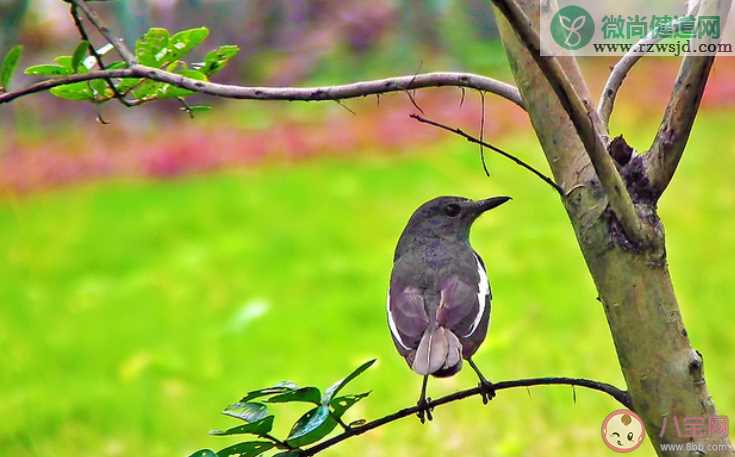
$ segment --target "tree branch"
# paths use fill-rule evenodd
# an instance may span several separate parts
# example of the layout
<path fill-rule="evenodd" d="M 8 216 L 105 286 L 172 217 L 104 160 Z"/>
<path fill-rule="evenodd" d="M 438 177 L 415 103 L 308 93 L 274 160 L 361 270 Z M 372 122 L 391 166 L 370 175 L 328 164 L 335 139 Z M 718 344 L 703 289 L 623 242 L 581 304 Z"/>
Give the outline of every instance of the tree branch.
<path fill-rule="evenodd" d="M 606 393 L 626 407 L 632 410 L 633 406 L 628 393 L 610 384 L 587 379 L 558 377 L 548 377 L 544 378 L 535 378 L 497 382 L 492 384 L 496 391 L 519 387 L 526 387 L 542 385 L 566 385 L 582 387 Z M 302 457 L 312 456 L 343 441 L 371 430 L 417 413 L 419 408 L 415 405 L 355 427 L 351 427 L 342 433 L 306 449 L 302 450 L 298 455 Z M 470 389 L 462 390 L 428 402 L 429 407 L 432 408 L 480 394 L 480 387 L 475 387 Z"/>
<path fill-rule="evenodd" d="M 585 103 L 574 88 L 558 60 L 552 56 L 541 56 L 539 35 L 533 28 L 529 19 L 520 7 L 512 0 L 492 0 L 507 19 L 542 71 L 568 114 L 582 142 L 600 181 L 606 192 L 610 206 L 620 221 L 627 238 L 637 243 L 644 243 L 647 238 L 644 227 L 637 213 L 630 195 L 608 152 L 604 141 L 601 121 L 596 111 Z"/>
<path fill-rule="evenodd" d="M 645 37 L 640 40 L 615 64 L 607 81 L 600 97 L 597 110 L 600 117 L 606 133 L 609 131 L 609 122 L 617 95 L 625 79 L 632 68 L 646 53 L 639 51 L 648 45 L 659 42 L 662 38 L 659 33 L 663 27 L 659 26 L 649 32 Z M 694 14 L 700 3 L 692 1 L 686 15 L 688 16 Z M 673 20 L 670 26 L 675 27 L 680 23 L 682 18 Z"/>
<path fill-rule="evenodd" d="M 516 87 L 491 78 L 469 73 L 449 72 L 437 72 L 387 78 L 341 85 L 299 88 L 295 87 L 255 87 L 220 84 L 192 79 L 162 70 L 141 65 L 135 65 L 125 69 L 90 71 L 84 74 L 78 74 L 42 81 L 14 91 L 0 94 L 0 104 L 9 102 L 20 97 L 47 90 L 54 87 L 71 83 L 96 79 L 117 78 L 144 78 L 170 84 L 204 94 L 226 98 L 259 100 L 320 101 L 331 101 L 420 88 L 450 86 L 474 88 L 496 94 L 524 108 L 523 101 Z"/>
<path fill-rule="evenodd" d="M 410 117 L 418 121 L 453 133 L 462 136 L 468 141 L 485 147 L 511 160 L 520 166 L 531 172 L 553 188 L 560 196 L 564 197 L 564 192 L 552 179 L 525 162 L 511 154 L 501 149 L 471 135 L 458 128 L 453 128 L 435 121 L 428 119 L 417 114 L 411 114 Z"/>
<path fill-rule="evenodd" d="M 137 61 L 135 55 L 127 47 L 121 38 L 116 39 L 93 10 L 89 8 L 84 0 L 68 0 L 75 6 L 81 10 L 93 25 L 107 41 L 111 44 L 126 63 L 130 66 L 136 65 Z"/>
<path fill-rule="evenodd" d="M 88 48 L 90 53 L 95 59 L 99 68 L 102 70 L 106 69 L 102 58 L 95 48 L 88 35 L 85 29 L 80 16 L 79 15 L 77 5 L 73 3 L 70 9 L 70 13 L 79 32 L 81 39 L 87 41 L 89 44 Z M 127 107 L 133 106 L 118 90 L 113 81 L 109 78 L 105 78 L 106 83 L 113 93 L 116 99 L 122 104 Z"/>
<path fill-rule="evenodd" d="M 660 196 L 669 184 L 682 156 L 697 114 L 703 94 L 715 56 L 698 56 L 689 54 L 684 59 L 680 68 L 672 94 L 664 114 L 661 124 L 651 147 L 644 157 L 647 176 L 656 196 Z M 721 28 L 725 27 L 724 23 L 730 10 L 731 0 L 703 0 L 699 13 L 701 17 L 719 15 L 722 23 Z M 713 40 L 718 43 L 719 39 Z"/>
<path fill-rule="evenodd" d="M 116 39 L 92 9 L 90 9 L 84 0 L 68 0 L 72 5 L 72 15 L 83 39 L 86 33 L 76 13 L 77 8 L 82 11 L 97 30 L 116 50 L 128 65 L 127 69 L 105 70 L 100 57 L 93 48 L 91 51 L 100 65 L 100 71 L 94 71 L 81 75 L 74 75 L 42 81 L 17 91 L 0 94 L 0 103 L 7 103 L 19 97 L 31 94 L 69 83 L 98 79 L 125 78 L 137 77 L 170 84 L 204 94 L 228 98 L 262 100 L 298 100 L 309 101 L 326 100 L 339 101 L 339 100 L 398 91 L 407 91 L 420 88 L 448 86 L 467 87 L 490 92 L 505 98 L 525 109 L 520 93 L 514 86 L 494 79 L 470 73 L 438 72 L 396 77 L 341 85 L 305 88 L 285 87 L 252 87 L 220 84 L 196 80 L 162 70 L 137 64 L 135 56 L 121 39 Z M 112 84 L 116 97 L 122 101 L 124 97 L 120 96 Z M 126 101 L 126 104 L 135 105 L 135 101 Z"/>

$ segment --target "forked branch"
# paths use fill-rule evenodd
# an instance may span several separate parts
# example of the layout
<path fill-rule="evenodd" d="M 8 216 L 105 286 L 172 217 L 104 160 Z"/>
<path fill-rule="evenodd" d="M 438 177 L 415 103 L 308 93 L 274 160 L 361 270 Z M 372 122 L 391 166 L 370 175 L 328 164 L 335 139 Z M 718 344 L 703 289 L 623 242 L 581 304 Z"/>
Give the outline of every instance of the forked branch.
<path fill-rule="evenodd" d="M 511 25 L 542 71 L 570 118 L 583 144 L 597 175 L 605 190 L 611 207 L 620 221 L 625 233 L 630 240 L 643 244 L 647 238 L 644 227 L 637 213 L 631 197 L 607 150 L 603 136 L 603 130 L 600 119 L 595 109 L 585 103 L 573 86 L 558 60 L 552 56 L 541 56 L 540 39 L 530 20 L 519 6 L 512 0 L 492 0 Z"/>
<path fill-rule="evenodd" d="M 643 38 L 636 43 L 613 67 L 600 97 L 597 110 L 603 124 L 606 134 L 609 130 L 609 122 L 617 95 L 625 79 L 632 68 L 645 54 L 643 51 L 648 45 L 658 43 L 662 38 L 661 32 L 664 27 L 675 27 L 684 20 L 679 18 L 669 24 L 660 26 L 653 29 Z M 685 17 L 696 13 L 699 2 L 691 2 Z"/>
<path fill-rule="evenodd" d="M 74 6 L 81 10 L 93 25 L 105 39 L 111 44 L 126 63 L 131 66 L 137 63 L 136 58 L 133 52 L 131 52 L 122 39 L 114 37 L 110 30 L 108 29 L 94 11 L 82 0 L 69 0 L 72 4 Z"/>
<path fill-rule="evenodd" d="M 644 156 L 647 175 L 656 196 L 660 196 L 669 184 L 682 156 L 695 120 L 714 59 L 715 55 L 699 56 L 688 54 L 684 59 L 681 65 L 670 100 L 665 111 L 662 121 L 649 152 Z M 731 5 L 731 0 L 703 0 L 699 10 L 700 16 L 720 16 L 721 26 L 723 30 Z M 715 39 L 710 42 L 718 43 L 720 39 Z"/>

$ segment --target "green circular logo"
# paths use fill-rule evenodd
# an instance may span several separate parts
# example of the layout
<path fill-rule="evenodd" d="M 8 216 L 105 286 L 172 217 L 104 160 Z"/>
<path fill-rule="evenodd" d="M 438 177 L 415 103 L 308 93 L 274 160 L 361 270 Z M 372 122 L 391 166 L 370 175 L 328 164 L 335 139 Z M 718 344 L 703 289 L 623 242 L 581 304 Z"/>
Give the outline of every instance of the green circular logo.
<path fill-rule="evenodd" d="M 569 50 L 576 50 L 581 48 L 588 44 L 593 37 L 595 28 L 593 20 L 590 14 L 584 9 L 578 6 L 570 5 L 560 9 L 553 17 L 550 28 L 552 37 L 557 44 L 562 47 Z"/>

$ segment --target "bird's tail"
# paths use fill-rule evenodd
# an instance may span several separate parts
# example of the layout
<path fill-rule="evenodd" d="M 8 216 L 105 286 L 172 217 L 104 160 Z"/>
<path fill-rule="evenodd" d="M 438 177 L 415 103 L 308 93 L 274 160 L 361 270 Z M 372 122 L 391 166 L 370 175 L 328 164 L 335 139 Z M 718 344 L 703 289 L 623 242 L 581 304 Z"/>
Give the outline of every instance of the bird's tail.
<path fill-rule="evenodd" d="M 416 372 L 422 375 L 433 375 L 439 377 L 451 376 L 459 371 L 462 365 L 462 347 L 460 342 L 456 335 L 451 331 L 442 327 L 433 327 L 426 330 L 423 335 L 414 356 L 411 367 Z"/>

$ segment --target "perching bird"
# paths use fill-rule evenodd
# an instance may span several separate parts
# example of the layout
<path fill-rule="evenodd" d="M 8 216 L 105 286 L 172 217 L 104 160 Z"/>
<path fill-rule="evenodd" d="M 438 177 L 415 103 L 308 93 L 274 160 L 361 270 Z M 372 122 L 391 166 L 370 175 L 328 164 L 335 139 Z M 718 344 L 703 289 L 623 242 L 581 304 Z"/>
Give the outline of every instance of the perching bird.
<path fill-rule="evenodd" d="M 496 197 L 475 201 L 460 197 L 446 196 L 436 198 L 421 205 L 412 215 L 401 235 L 395 252 L 387 303 L 388 321 L 394 344 L 413 371 L 423 376 L 418 415 L 423 423 L 425 413 L 428 419 L 432 419 L 426 396 L 427 376 L 446 377 L 454 375 L 461 369 L 463 359 L 467 360 L 480 379 L 480 386 L 484 404 L 495 395 L 493 386 L 482 374 L 471 358 L 485 338 L 489 323 L 491 294 L 483 261 L 468 243 L 471 225 L 481 214 L 506 202 L 510 197 Z"/>

